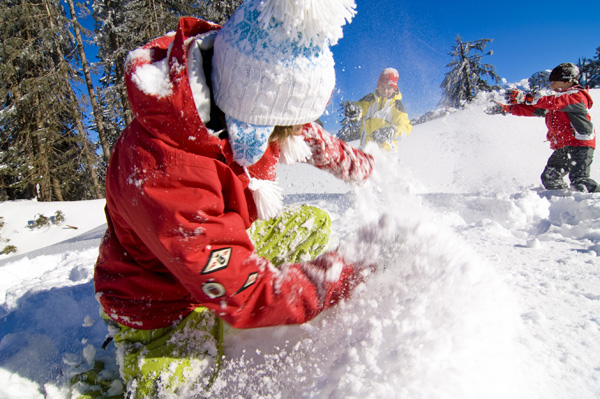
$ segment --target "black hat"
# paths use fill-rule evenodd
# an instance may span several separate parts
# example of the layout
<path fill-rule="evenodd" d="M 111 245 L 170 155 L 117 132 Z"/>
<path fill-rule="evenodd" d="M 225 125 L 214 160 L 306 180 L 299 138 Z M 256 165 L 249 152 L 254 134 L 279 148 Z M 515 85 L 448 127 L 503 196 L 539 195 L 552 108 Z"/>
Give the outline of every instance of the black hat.
<path fill-rule="evenodd" d="M 552 70 L 549 76 L 549 82 L 555 81 L 570 82 L 578 83 L 578 80 L 580 72 L 578 67 L 572 63 L 562 63 L 556 67 Z"/>

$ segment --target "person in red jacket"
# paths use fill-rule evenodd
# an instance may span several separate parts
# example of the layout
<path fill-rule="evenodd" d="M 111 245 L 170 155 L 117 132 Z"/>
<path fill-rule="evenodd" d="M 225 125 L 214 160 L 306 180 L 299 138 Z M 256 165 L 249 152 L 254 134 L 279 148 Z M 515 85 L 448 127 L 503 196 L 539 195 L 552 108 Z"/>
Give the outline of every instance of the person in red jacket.
<path fill-rule="evenodd" d="M 528 94 L 515 90 L 508 93 L 509 105 L 499 104 L 497 111 L 505 114 L 509 113 L 520 116 L 544 116 L 548 130 L 547 137 L 551 147 L 554 151 L 548 160 L 547 164 L 541 176 L 543 186 L 549 190 L 560 190 L 568 187 L 563 178 L 568 175 L 572 188 L 578 191 L 587 192 L 595 192 L 599 184 L 590 177 L 590 168 L 596 143 L 595 131 L 588 110 L 592 107 L 593 102 L 589 92 L 578 84 L 579 70 L 576 65 L 569 63 L 562 63 L 552 70 L 549 76 L 550 87 L 556 94 L 545 96 Z"/>
<path fill-rule="evenodd" d="M 354 7 L 340 9 L 342 3 L 322 0 L 326 14 L 296 11 L 298 15 L 280 15 L 259 0 L 246 0 L 223 27 L 199 19 L 181 18 L 175 34 L 165 35 L 130 53 L 126 63 L 126 86 L 134 118 L 115 144 L 106 176 L 106 213 L 108 228 L 101 245 L 94 277 L 96 294 L 117 345 L 121 374 L 127 385 L 128 397 L 149 397 L 182 392 L 182 384 L 215 373 L 220 360 L 220 319 L 239 329 L 305 323 L 346 297 L 368 272 L 366 266 L 348 263 L 334 250 L 313 257 L 327 245 L 329 215 L 315 208 L 283 209 L 281 193 L 275 182 L 277 162 L 307 162 L 350 183 L 362 184 L 373 170 L 373 158 L 327 133 L 319 124 L 313 123 L 324 111 L 336 81 L 330 47 L 341 35 L 340 27 L 354 15 Z M 300 2 L 293 7 L 311 7 L 312 2 Z M 303 21 L 310 17 L 330 20 Z"/>

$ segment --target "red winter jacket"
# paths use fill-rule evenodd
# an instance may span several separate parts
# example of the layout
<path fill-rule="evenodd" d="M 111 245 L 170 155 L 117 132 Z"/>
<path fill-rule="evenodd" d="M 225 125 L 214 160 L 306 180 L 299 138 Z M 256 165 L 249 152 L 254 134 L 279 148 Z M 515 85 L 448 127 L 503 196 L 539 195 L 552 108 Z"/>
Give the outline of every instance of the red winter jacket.
<path fill-rule="evenodd" d="M 135 119 L 124 131 L 114 147 L 106 177 L 106 212 L 108 228 L 101 245 L 94 278 L 97 296 L 105 312 L 115 321 L 134 328 L 153 329 L 171 325 L 199 306 L 205 306 L 236 328 L 243 328 L 302 323 L 311 319 L 344 296 L 357 282 L 357 270 L 333 252 L 322 255 L 312 262 L 282 266 L 279 270 L 256 254 L 246 230 L 256 218 L 256 209 L 248 188 L 248 179 L 240 166 L 233 162 L 229 143 L 210 134 L 200 118 L 193 99 L 186 66 L 186 49 L 192 37 L 220 27 L 195 18 L 181 18 L 176 34 L 160 38 L 129 55 L 126 71 L 128 95 Z M 312 151 L 312 164 L 350 182 L 362 182 L 371 174 L 373 162 L 372 157 L 354 149 L 330 135 L 316 124 L 305 124 L 302 135 Z M 279 154 L 278 143 L 272 142 L 261 160 L 248 169 L 251 175 L 258 178 L 274 180 Z M 140 75 L 149 71 L 156 73 L 162 70 L 164 74 L 153 77 L 157 84 L 151 88 L 139 82 Z"/>
<path fill-rule="evenodd" d="M 593 101 L 587 90 L 579 86 L 575 86 L 569 90 L 548 96 L 544 96 L 534 100 L 532 104 L 518 104 L 510 106 L 510 113 L 521 116 L 544 116 L 548 128 L 547 137 L 552 149 L 559 149 L 568 146 L 583 146 L 595 148 L 595 133 L 588 110 L 592 107 Z"/>

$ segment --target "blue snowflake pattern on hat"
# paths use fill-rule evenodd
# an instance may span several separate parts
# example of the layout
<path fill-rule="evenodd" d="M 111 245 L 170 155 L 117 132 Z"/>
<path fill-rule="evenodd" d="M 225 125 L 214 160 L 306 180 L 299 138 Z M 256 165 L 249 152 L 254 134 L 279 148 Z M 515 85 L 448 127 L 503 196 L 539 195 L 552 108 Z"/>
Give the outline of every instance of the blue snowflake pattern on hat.
<path fill-rule="evenodd" d="M 240 121 L 227 115 L 226 121 L 230 143 L 234 154 L 235 161 L 242 166 L 250 166 L 257 162 L 263 155 L 267 148 L 269 138 L 275 126 L 255 125 Z"/>
<path fill-rule="evenodd" d="M 300 44 L 301 32 L 292 37 L 281 22 L 272 19 L 269 26 L 260 26 L 259 20 L 261 13 L 256 9 L 261 0 L 254 1 L 250 0 L 243 3 L 234 17 L 224 27 L 221 31 L 222 38 L 242 53 L 256 59 L 271 63 L 293 64 L 299 62 L 303 65 L 311 64 L 317 65 L 328 61 L 323 59 L 323 53 L 329 54 L 329 41 L 325 38 L 310 44 L 306 43 Z M 243 15 L 243 18 L 235 18 Z"/>

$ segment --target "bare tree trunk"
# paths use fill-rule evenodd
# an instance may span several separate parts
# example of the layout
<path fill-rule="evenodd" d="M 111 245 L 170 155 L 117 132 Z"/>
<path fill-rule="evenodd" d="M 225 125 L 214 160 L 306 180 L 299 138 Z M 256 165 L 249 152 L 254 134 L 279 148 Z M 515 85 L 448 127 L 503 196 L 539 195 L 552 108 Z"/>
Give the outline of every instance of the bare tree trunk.
<path fill-rule="evenodd" d="M 51 179 L 52 187 L 57 201 L 64 201 L 64 200 L 60 186 L 60 182 L 58 180 L 55 176 L 52 176 Z"/>
<path fill-rule="evenodd" d="M 35 147 L 35 162 L 37 165 L 36 172 L 38 176 L 34 181 L 38 180 L 36 191 L 37 200 L 44 202 L 52 201 L 52 187 L 51 183 L 49 161 L 50 151 L 48 151 L 47 145 L 44 141 L 41 131 L 46 130 L 38 124 L 38 130 L 34 134 L 33 140 Z"/>
<path fill-rule="evenodd" d="M 467 71 L 466 74 L 467 78 L 466 81 L 466 98 L 467 102 L 471 102 L 473 99 L 473 89 L 471 83 L 470 71 Z M 465 52 L 464 45 L 462 41 L 459 42 L 460 56 L 461 62 L 464 64 L 469 65 L 468 62 L 464 62 L 467 60 L 467 55 Z"/>
<path fill-rule="evenodd" d="M 75 35 L 78 50 L 81 61 L 83 71 L 91 106 L 95 121 L 100 143 L 102 148 L 104 161 L 108 163 L 110 156 L 110 145 L 105 130 L 101 112 L 98 104 L 91 77 L 79 26 L 76 16 L 73 0 L 67 0 L 71 16 L 71 20 Z"/>
<path fill-rule="evenodd" d="M 85 130 L 81 121 L 82 120 L 77 121 L 78 136 L 80 137 L 83 156 L 91 179 L 93 194 L 94 192 L 94 198 L 97 199 L 103 198 L 103 195 L 100 183 L 99 183 L 94 165 L 94 161 L 90 150 L 88 144 L 85 134 Z"/>
<path fill-rule="evenodd" d="M 125 125 L 129 125 L 134 119 L 133 114 L 131 110 L 125 85 L 118 85 L 117 89 L 122 106 Z M 124 80 L 124 59 L 123 62 L 118 63 L 118 64 L 115 68 L 115 75 L 119 77 L 122 80 Z"/>

